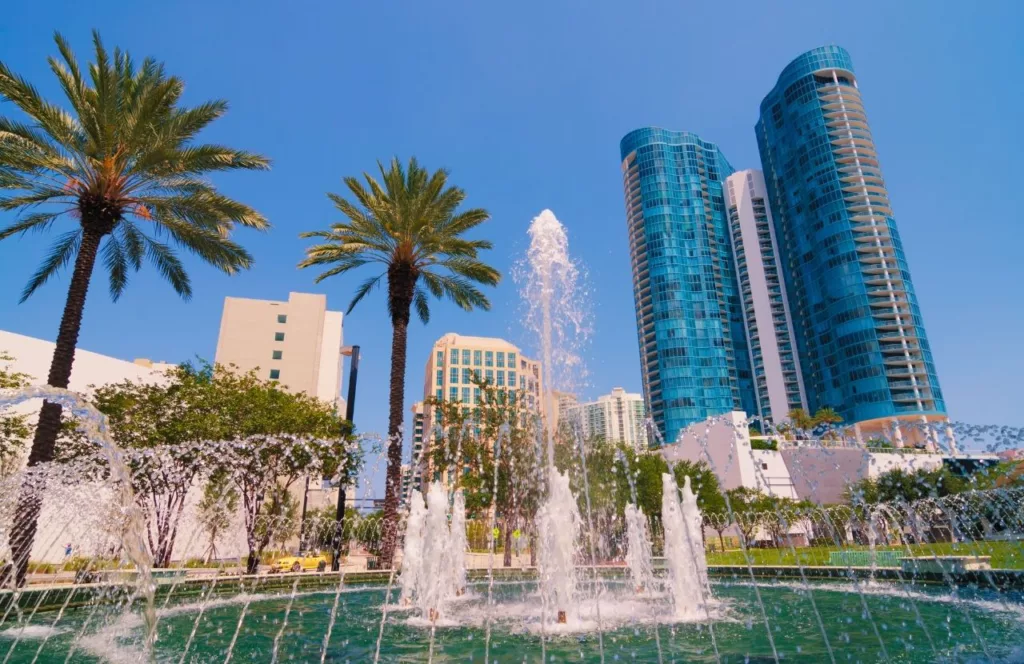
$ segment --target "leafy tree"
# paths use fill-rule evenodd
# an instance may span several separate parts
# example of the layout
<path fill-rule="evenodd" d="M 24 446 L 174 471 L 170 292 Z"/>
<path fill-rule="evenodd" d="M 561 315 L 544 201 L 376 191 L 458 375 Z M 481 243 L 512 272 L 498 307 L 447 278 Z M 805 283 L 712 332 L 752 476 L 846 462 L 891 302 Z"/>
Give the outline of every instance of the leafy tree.
<path fill-rule="evenodd" d="M 253 372 L 241 374 L 218 368 L 217 372 L 221 385 L 217 395 L 217 407 L 223 441 L 211 458 L 212 470 L 224 473 L 239 492 L 248 548 L 247 573 L 255 573 L 262 553 L 270 540 L 273 531 L 258 531 L 265 502 L 273 500 L 276 491 L 286 491 L 300 478 L 307 475 L 332 475 L 341 467 L 353 472 L 358 463 L 350 440 L 342 434 L 348 431 L 331 406 L 307 395 L 287 392 L 274 381 L 264 381 Z"/>
<path fill-rule="evenodd" d="M 204 176 L 221 171 L 267 169 L 269 161 L 260 155 L 217 145 L 196 144 L 200 131 L 227 111 L 226 101 L 210 101 L 191 108 L 181 105 L 184 81 L 165 72 L 163 65 L 148 57 L 137 67 L 130 56 L 116 48 L 110 54 L 94 31 L 95 61 L 83 72 L 67 41 L 60 34 L 54 35 L 60 57 L 48 61 L 65 95 L 69 111 L 44 99 L 35 87 L 0 61 L 0 100 L 11 102 L 27 118 L 27 122 L 0 116 L 0 191 L 0 211 L 22 211 L 21 217 L 0 231 L 0 240 L 30 231 L 48 231 L 59 221 L 68 224 L 22 292 L 22 302 L 57 273 L 73 263 L 72 276 L 46 383 L 57 388 L 68 388 L 87 293 L 98 256 L 108 274 L 111 297 L 118 300 L 130 277 L 148 259 L 181 297 L 190 299 L 193 287 L 180 259 L 168 240 L 229 275 L 252 266 L 252 257 L 229 237 L 236 225 L 262 230 L 269 226 L 257 211 L 218 192 Z M 37 495 L 22 493 L 11 535 L 22 584 L 41 503 Z M 29 466 L 51 461 L 61 425 L 61 405 L 44 401 L 29 456 Z"/>
<path fill-rule="evenodd" d="M 31 433 L 31 429 L 26 415 L 8 412 L 4 409 L 0 409 L 0 479 L 7 477 L 16 470 L 23 450 Z M 17 390 L 27 387 L 29 377 L 25 374 L 10 370 L 8 363 L 14 362 L 14 358 L 0 350 L 0 390 Z"/>
<path fill-rule="evenodd" d="M 395 158 L 388 167 L 378 163 L 382 183 L 364 172 L 365 186 L 354 176 L 344 180 L 355 202 L 335 194 L 328 195 L 347 220 L 333 225 L 329 230 L 304 233 L 302 237 L 319 239 L 321 243 L 308 248 L 300 267 L 326 267 L 315 282 L 374 263 L 384 271 L 365 280 L 356 291 L 348 312 L 386 277 L 388 309 L 393 328 L 388 436 L 388 463 L 385 494 L 382 566 L 391 566 L 397 534 L 402 455 L 402 432 L 408 327 L 413 306 L 424 324 L 429 320 L 428 293 L 437 298 L 445 297 L 466 311 L 490 308 L 490 302 L 475 284 L 496 285 L 501 277 L 498 271 L 479 260 L 479 251 L 492 248 L 490 241 L 465 239 L 464 235 L 490 217 L 484 209 L 458 210 L 465 199 L 464 190 L 448 184 L 448 172 L 440 169 L 431 174 L 412 158 L 406 168 Z"/>
<path fill-rule="evenodd" d="M 188 492 L 207 467 L 209 441 L 220 437 L 217 409 L 217 394 L 223 378 L 208 367 L 197 369 L 186 365 L 171 369 L 164 384 L 129 381 L 106 385 L 96 389 L 92 399 L 94 406 L 107 417 L 111 439 L 125 452 L 124 459 L 132 473 L 132 488 L 138 505 L 146 519 L 148 542 L 156 566 L 165 567 L 170 563 L 178 528 L 184 509 Z M 91 457 L 100 473 L 108 470 L 93 442 L 82 436 L 61 445 L 57 459 L 64 462 Z"/>
<path fill-rule="evenodd" d="M 213 474 L 204 487 L 204 494 L 197 507 L 199 523 L 209 538 L 209 543 L 205 556 L 206 563 L 217 557 L 217 542 L 231 525 L 232 517 L 237 510 L 239 498 L 237 490 L 230 484 L 229 479 L 225 473 L 221 471 Z"/>
<path fill-rule="evenodd" d="M 795 427 L 802 432 L 808 432 L 814 427 L 815 423 L 813 418 L 802 408 L 795 408 L 790 411 L 787 416 L 790 423 Z"/>
<path fill-rule="evenodd" d="M 273 487 L 269 492 L 269 497 L 262 504 L 259 516 L 256 523 L 255 535 L 262 542 L 264 547 L 270 543 L 274 543 L 279 550 L 283 550 L 286 546 L 289 539 L 298 534 L 300 525 L 300 506 L 298 502 L 288 489 L 280 487 Z"/>
<path fill-rule="evenodd" d="M 725 497 L 734 522 L 739 530 L 744 542 L 748 544 L 752 542 L 757 528 L 761 521 L 763 504 L 763 494 L 754 489 L 742 486 L 725 491 Z"/>
<path fill-rule="evenodd" d="M 815 413 L 813 419 L 814 426 L 829 426 L 842 423 L 842 417 L 831 407 L 826 406 L 818 409 Z"/>
<path fill-rule="evenodd" d="M 880 475 L 876 478 L 865 478 L 850 486 L 847 491 L 848 499 L 853 503 L 874 504 L 879 503 L 898 502 L 909 503 L 926 498 L 938 498 L 966 491 L 969 487 L 967 480 L 951 472 L 944 466 L 934 470 L 921 469 L 909 472 L 900 468 L 896 468 Z"/>

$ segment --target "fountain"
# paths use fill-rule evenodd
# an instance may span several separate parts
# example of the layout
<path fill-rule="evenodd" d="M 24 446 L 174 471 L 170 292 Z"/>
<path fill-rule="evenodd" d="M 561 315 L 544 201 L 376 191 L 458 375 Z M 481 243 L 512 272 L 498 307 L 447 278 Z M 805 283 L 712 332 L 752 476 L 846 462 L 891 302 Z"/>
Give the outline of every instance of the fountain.
<path fill-rule="evenodd" d="M 369 566 L 379 543 L 379 523 L 370 517 L 346 524 L 349 555 L 340 571 L 244 575 L 236 559 L 219 561 L 210 570 L 175 568 L 172 576 L 145 581 L 148 552 L 140 512 L 124 481 L 105 490 L 129 518 L 125 555 L 141 574 L 89 583 L 66 572 L 32 572 L 45 582 L 0 592 L 0 661 L 14 662 L 433 661 L 972 661 L 1019 661 L 1024 634 L 1023 487 L 1007 473 L 974 491 L 865 504 L 860 496 L 836 505 L 795 503 L 775 494 L 760 464 L 752 464 L 760 491 L 721 496 L 724 508 L 714 509 L 694 495 L 694 483 L 704 499 L 706 486 L 690 470 L 664 473 L 672 465 L 652 451 L 608 449 L 577 434 L 556 442 L 554 427 L 537 424 L 524 443 L 502 428 L 501 458 L 513 459 L 513 445 L 522 445 L 541 472 L 531 476 L 515 523 L 536 554 L 536 569 L 502 568 L 494 526 L 509 522 L 463 483 L 456 488 L 437 482 L 409 493 L 400 570 L 375 570 Z M 533 220 L 522 288 L 545 367 L 545 399 L 551 406 L 551 388 L 570 386 L 582 372 L 580 341 L 588 330 L 578 270 L 569 253 L 566 231 L 549 210 Z M 43 501 L 47 524 L 33 554 L 33 570 L 63 564 L 59 551 L 81 517 L 83 500 L 68 469 L 40 469 L 48 484 Z M 715 448 L 714 429 L 736 424 L 722 417 L 669 445 L 713 470 L 723 484 L 765 450 L 746 450 L 748 458 Z M 961 449 L 1005 450 L 1024 443 L 1022 430 L 951 425 Z M 0 564 L 13 502 L 26 477 L 0 478 Z M 182 504 L 184 551 L 199 550 L 195 494 Z M 131 472 L 107 438 L 96 432 L 116 478 Z M 840 430 L 813 451 L 827 463 L 847 442 Z M 966 551 L 989 557 L 970 569 L 950 557 Z M 792 471 L 811 486 L 822 472 L 820 464 Z M 38 393 L 82 410 L 77 396 Z M 499 467 L 480 483 L 497 496 Z M 599 480 L 617 460 L 622 474 L 603 484 Z M 475 448 L 499 450 L 495 440 L 476 440 Z M 787 450 L 806 451 L 812 443 L 800 439 Z M 208 453 L 226 449 L 222 441 L 209 443 Z M 360 480 L 365 487 L 376 468 L 370 466 Z M 0 398 L 0 408 L 24 397 Z"/>
<path fill-rule="evenodd" d="M 627 544 L 625 556 L 625 562 L 630 574 L 630 578 L 637 594 L 653 592 L 655 588 L 652 564 L 652 547 L 646 517 L 641 509 L 633 503 L 628 503 L 624 509 L 624 516 L 627 532 Z"/>

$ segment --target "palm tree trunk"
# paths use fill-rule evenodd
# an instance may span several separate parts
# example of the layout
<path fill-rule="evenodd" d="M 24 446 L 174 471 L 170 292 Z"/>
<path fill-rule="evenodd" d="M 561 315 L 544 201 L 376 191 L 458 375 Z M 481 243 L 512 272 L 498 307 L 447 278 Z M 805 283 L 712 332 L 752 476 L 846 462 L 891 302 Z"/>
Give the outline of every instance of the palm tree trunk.
<path fill-rule="evenodd" d="M 48 386 L 67 389 L 69 383 L 89 284 L 103 233 L 85 228 L 78 253 L 60 326 L 48 378 Z M 42 498 L 30 474 L 23 485 L 16 509 L 10 539 L 17 586 L 23 586 L 30 556 L 37 530 L 37 522 L 41 508 Z M 43 401 L 28 461 L 29 468 L 52 461 L 61 423 L 61 404 Z"/>
<path fill-rule="evenodd" d="M 382 546 L 379 561 L 380 569 L 391 569 L 398 535 L 398 509 L 403 445 L 402 430 L 404 411 L 404 388 L 406 368 L 407 334 L 416 277 L 408 267 L 401 265 L 392 265 L 388 272 L 389 296 L 389 311 L 393 326 L 393 335 L 390 380 L 390 404 L 388 434 L 388 460 L 383 518 Z"/>

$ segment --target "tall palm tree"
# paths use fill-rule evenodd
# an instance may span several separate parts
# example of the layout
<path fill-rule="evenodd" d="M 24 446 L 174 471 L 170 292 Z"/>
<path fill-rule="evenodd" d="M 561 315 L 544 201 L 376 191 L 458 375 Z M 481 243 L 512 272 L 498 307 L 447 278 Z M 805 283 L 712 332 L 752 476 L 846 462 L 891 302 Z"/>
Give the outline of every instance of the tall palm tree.
<path fill-rule="evenodd" d="M 191 108 L 180 105 L 184 82 L 165 73 L 163 65 L 148 57 L 137 68 L 131 57 L 118 49 L 109 54 L 94 31 L 95 60 L 84 74 L 65 38 L 54 35 L 60 58 L 51 57 L 48 62 L 66 97 L 69 111 L 44 99 L 33 86 L 0 61 L 0 100 L 10 101 L 25 115 L 25 122 L 0 115 L 0 210 L 21 212 L 13 223 L 0 231 L 0 241 L 23 233 L 65 227 L 20 296 L 23 302 L 63 268 L 74 265 L 47 383 L 58 388 L 68 387 L 90 279 L 98 256 L 109 275 L 109 291 L 115 302 L 124 291 L 131 271 L 138 271 L 148 259 L 181 297 L 188 299 L 193 295 L 190 280 L 172 245 L 177 245 L 230 275 L 252 265 L 252 257 L 228 237 L 236 224 L 262 230 L 269 224 L 256 210 L 221 194 L 202 177 L 215 171 L 268 169 L 269 161 L 262 156 L 226 147 L 193 142 L 198 133 L 228 110 L 225 101 L 211 101 Z M 12 547 L 21 582 L 35 535 L 40 500 L 26 491 L 21 496 L 12 534 Z M 52 460 L 61 419 L 61 405 L 44 401 L 28 462 L 32 466 Z"/>
<path fill-rule="evenodd" d="M 413 306 L 424 324 L 429 320 L 428 295 L 449 299 L 464 310 L 490 309 L 490 302 L 475 284 L 496 285 L 501 277 L 498 271 L 477 259 L 480 251 L 492 248 L 489 241 L 464 239 L 464 234 L 490 218 L 485 209 L 458 210 L 465 198 L 464 190 L 448 184 L 448 171 L 427 172 L 413 157 L 406 168 L 395 158 L 388 167 L 378 162 L 381 182 L 364 172 L 365 185 L 353 176 L 343 179 L 355 202 L 335 194 L 327 194 L 347 220 L 331 226 L 330 230 L 302 233 L 302 237 L 323 241 L 309 248 L 299 267 L 327 267 L 316 279 L 317 283 L 371 263 L 383 269 L 361 283 L 348 307 L 348 313 L 386 278 L 388 309 L 393 328 L 388 436 L 388 457 L 381 564 L 390 567 L 395 547 L 401 472 L 407 332 Z"/>

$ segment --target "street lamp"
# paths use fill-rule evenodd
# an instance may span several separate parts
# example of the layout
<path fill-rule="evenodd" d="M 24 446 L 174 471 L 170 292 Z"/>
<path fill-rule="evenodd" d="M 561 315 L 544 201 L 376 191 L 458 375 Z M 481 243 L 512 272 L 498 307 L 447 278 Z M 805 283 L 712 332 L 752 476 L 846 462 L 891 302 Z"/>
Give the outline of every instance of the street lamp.
<path fill-rule="evenodd" d="M 344 514 L 345 510 L 346 494 L 345 484 L 347 471 L 347 467 L 339 471 L 338 494 L 336 512 L 336 519 L 334 537 L 332 543 L 333 556 L 332 561 L 332 571 L 339 571 L 343 538 Z M 350 423 L 353 422 L 359 359 L 360 359 L 360 345 L 341 347 L 341 355 L 350 357 L 350 367 L 345 419 Z"/>

